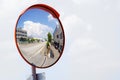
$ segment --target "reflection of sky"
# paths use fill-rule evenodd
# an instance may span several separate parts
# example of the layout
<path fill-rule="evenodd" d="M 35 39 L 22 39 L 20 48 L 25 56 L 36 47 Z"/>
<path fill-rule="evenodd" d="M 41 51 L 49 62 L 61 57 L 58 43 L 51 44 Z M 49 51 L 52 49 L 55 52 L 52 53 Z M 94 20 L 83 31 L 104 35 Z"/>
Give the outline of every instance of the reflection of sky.
<path fill-rule="evenodd" d="M 54 29 L 52 30 L 54 30 L 56 26 L 56 21 L 58 20 L 55 19 L 50 21 L 49 19 L 48 21 L 48 15 L 51 15 L 49 13 L 43 10 L 37 9 L 31 9 L 27 11 L 20 17 L 20 18 L 18 22 L 18 27 L 23 27 L 24 26 L 24 22 L 27 21 L 31 21 L 36 23 L 40 23 L 48 26 L 52 28 Z"/>
<path fill-rule="evenodd" d="M 46 38 L 47 37 L 47 33 L 50 32 L 51 32 L 52 35 L 54 31 L 56 26 L 57 19 L 55 19 L 47 12 L 43 10 L 37 9 L 31 9 L 27 11 L 20 17 L 20 18 L 18 22 L 18 26 L 16 26 L 22 28 L 27 31 L 28 35 L 29 36 L 37 38 Z"/>

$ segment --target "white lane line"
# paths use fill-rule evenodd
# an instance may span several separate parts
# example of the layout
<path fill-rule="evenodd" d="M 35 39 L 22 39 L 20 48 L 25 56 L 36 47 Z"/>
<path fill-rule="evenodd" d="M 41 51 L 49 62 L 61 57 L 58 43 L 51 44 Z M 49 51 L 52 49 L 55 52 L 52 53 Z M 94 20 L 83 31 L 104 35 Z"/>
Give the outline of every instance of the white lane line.
<path fill-rule="evenodd" d="M 38 54 L 40 53 L 40 51 L 45 47 L 41 46 L 40 49 L 38 49 L 35 53 L 37 54 L 35 54 L 28 59 L 30 59 L 34 57 Z"/>
<path fill-rule="evenodd" d="M 45 64 L 47 57 L 46 55 L 42 65 L 41 66 L 41 67 Z"/>

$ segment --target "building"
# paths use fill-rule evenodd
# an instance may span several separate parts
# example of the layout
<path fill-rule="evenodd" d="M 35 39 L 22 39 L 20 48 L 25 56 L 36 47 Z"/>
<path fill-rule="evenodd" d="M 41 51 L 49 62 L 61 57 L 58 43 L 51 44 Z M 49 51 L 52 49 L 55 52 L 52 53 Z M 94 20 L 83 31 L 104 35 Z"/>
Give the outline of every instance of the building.
<path fill-rule="evenodd" d="M 55 48 L 58 49 L 59 52 L 61 52 L 63 48 L 63 33 L 62 29 L 60 25 L 57 25 L 53 34 L 53 39 Z"/>
<path fill-rule="evenodd" d="M 16 31 L 16 35 L 17 41 L 20 41 L 21 38 L 26 39 L 27 37 L 27 31 L 24 30 L 20 28 L 17 28 Z"/>

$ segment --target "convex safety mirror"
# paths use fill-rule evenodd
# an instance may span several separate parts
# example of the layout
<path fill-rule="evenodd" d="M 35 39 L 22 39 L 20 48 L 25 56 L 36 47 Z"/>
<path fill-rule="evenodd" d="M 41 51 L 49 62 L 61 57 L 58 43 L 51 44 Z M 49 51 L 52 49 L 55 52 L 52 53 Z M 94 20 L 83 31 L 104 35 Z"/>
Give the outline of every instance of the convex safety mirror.
<path fill-rule="evenodd" d="M 59 18 L 59 14 L 52 8 L 46 5 L 42 4 L 37 4 L 32 6 L 31 6 L 24 11 L 19 17 L 16 24 L 15 29 L 15 40 L 18 51 L 25 61 L 31 65 L 36 67 L 39 68 L 47 68 L 53 65 L 58 61 L 61 56 L 63 52 L 65 41 L 65 37 L 63 27 Z"/>

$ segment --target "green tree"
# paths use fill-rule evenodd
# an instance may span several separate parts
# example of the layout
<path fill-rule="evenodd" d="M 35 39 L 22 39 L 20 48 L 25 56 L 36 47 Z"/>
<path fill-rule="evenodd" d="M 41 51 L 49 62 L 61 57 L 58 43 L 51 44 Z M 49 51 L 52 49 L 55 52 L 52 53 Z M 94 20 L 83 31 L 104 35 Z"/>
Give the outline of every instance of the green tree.
<path fill-rule="evenodd" d="M 31 40 L 32 44 L 35 40 L 33 37 Z"/>
<path fill-rule="evenodd" d="M 49 41 L 51 44 L 52 39 L 52 36 L 50 32 L 47 34 L 48 39 L 48 43 Z"/>

